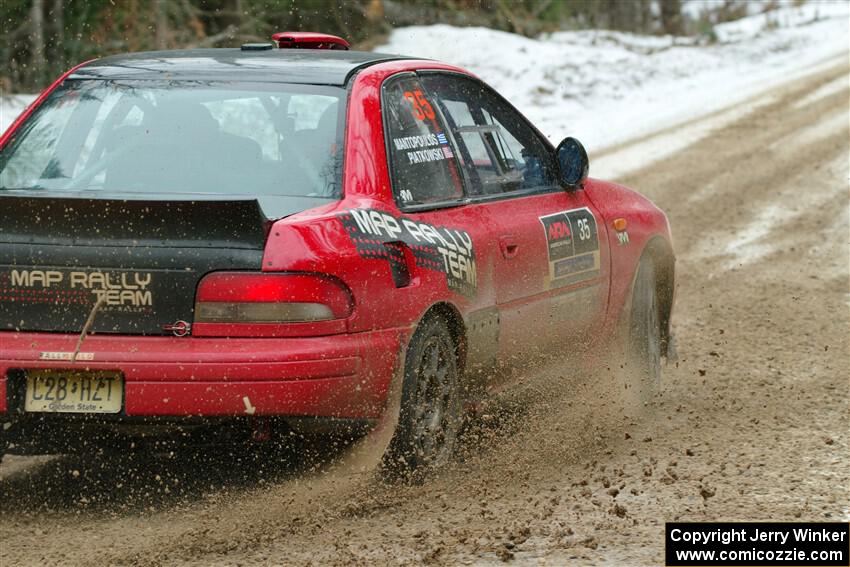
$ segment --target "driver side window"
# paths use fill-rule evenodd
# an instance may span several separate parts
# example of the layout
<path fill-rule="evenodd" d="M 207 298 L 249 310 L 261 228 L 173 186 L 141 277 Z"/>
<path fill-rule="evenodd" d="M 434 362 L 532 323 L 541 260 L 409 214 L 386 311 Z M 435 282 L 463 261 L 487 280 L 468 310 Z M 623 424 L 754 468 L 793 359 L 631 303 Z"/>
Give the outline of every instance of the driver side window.
<path fill-rule="evenodd" d="M 470 180 L 472 194 L 489 196 L 521 191 L 550 189 L 557 186 L 555 169 L 550 150 L 520 114 L 501 98 L 481 83 L 459 75 L 427 74 L 422 76 L 422 82 L 440 106 L 457 143 L 462 163 Z"/>

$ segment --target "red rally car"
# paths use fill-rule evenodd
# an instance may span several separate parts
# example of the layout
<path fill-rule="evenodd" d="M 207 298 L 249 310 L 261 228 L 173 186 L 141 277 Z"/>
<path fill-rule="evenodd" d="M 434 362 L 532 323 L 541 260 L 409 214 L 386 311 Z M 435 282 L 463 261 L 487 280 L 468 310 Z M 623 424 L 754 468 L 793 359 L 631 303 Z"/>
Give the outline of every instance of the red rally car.
<path fill-rule="evenodd" d="M 569 137 L 556 148 L 507 101 L 468 71 L 435 61 L 349 50 L 345 40 L 324 34 L 282 33 L 270 44 L 112 56 L 77 65 L 51 85 L 0 138 L 0 433 L 9 453 L 67 450 L 103 429 L 132 432 L 236 423 L 370 428 L 384 413 L 392 380 L 401 385 L 401 406 L 389 456 L 412 470 L 438 465 L 451 454 L 463 408 L 508 385 L 511 367 L 553 353 L 601 353 L 623 337 L 646 375 L 656 380 L 671 341 L 669 326 L 673 298 L 674 258 L 667 219 L 649 200 L 623 186 L 588 178 L 588 159 L 580 143 Z"/>

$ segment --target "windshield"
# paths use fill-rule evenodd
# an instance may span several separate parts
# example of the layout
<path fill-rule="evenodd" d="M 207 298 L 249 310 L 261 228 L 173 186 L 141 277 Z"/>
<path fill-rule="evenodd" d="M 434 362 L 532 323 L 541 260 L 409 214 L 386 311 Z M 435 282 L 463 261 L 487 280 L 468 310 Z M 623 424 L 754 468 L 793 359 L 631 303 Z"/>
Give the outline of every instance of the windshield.
<path fill-rule="evenodd" d="M 306 85 L 152 81 L 69 80 L 51 94 L 0 153 L 0 192 L 101 192 L 135 194 L 340 197 L 344 92 L 340 87 Z"/>

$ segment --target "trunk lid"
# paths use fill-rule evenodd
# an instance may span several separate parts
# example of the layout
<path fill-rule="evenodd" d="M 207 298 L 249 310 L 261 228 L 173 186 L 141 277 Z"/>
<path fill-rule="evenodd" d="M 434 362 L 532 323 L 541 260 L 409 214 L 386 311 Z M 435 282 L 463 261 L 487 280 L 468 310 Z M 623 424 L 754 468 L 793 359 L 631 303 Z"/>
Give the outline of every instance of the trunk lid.
<path fill-rule="evenodd" d="M 172 334 L 164 328 L 180 321 L 192 322 L 196 284 L 208 272 L 220 270 L 261 270 L 268 220 L 257 200 L 207 200 L 173 201 L 17 196 L 1 196 L 0 201 L 0 330 L 65 332 L 79 333 L 100 297 L 104 298 L 91 328 L 91 332 L 149 335 Z M 308 204 L 299 200 L 286 214 L 309 208 Z"/>

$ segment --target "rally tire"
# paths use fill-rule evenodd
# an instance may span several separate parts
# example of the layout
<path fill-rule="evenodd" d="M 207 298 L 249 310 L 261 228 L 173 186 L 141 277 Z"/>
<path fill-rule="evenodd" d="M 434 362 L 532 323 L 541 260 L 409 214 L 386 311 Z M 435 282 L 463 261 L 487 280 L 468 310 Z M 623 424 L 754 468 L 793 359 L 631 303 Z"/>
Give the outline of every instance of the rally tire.
<path fill-rule="evenodd" d="M 629 350 L 632 367 L 636 373 L 644 399 L 648 400 L 652 398 L 659 388 L 661 377 L 661 356 L 662 346 L 660 314 L 655 267 L 651 259 L 645 257 L 640 260 L 633 290 L 629 334 Z"/>
<path fill-rule="evenodd" d="M 456 444 L 461 418 L 461 404 L 459 384 L 459 371 L 456 345 L 446 323 L 441 317 L 433 316 L 427 318 L 419 325 L 410 341 L 406 355 L 398 423 L 383 462 L 383 468 L 388 477 L 397 479 L 420 480 L 429 472 L 444 465 L 450 460 Z"/>

